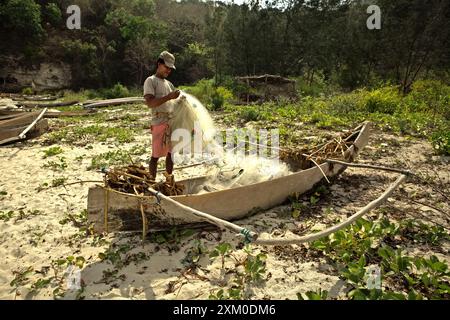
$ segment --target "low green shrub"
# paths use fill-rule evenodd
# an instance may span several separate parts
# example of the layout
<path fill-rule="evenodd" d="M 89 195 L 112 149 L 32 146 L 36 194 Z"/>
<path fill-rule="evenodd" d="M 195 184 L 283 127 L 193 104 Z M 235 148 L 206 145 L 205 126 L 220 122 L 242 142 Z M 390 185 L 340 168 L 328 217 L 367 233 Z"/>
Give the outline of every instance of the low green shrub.
<path fill-rule="evenodd" d="M 119 83 L 118 83 L 112 87 L 113 88 L 103 90 L 103 95 L 106 99 L 110 99 L 126 97 L 129 96 L 129 91 L 127 87 Z"/>
<path fill-rule="evenodd" d="M 369 92 L 365 95 L 364 102 L 364 106 L 367 112 L 373 113 L 374 112 L 378 112 L 390 114 L 394 114 L 398 110 L 402 103 L 401 98 L 398 93 L 398 90 L 394 87 L 386 87 L 378 89 Z"/>
<path fill-rule="evenodd" d="M 443 131 L 438 131 L 432 134 L 431 139 L 432 144 L 437 154 L 446 155 L 450 155 L 450 130 L 441 130 Z"/>

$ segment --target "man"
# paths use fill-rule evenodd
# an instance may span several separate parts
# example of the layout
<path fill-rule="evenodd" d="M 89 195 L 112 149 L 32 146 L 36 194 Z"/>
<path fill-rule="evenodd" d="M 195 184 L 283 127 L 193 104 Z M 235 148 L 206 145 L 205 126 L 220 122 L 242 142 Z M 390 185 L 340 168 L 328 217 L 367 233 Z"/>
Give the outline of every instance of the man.
<path fill-rule="evenodd" d="M 171 133 L 168 123 L 172 111 L 171 106 L 168 101 L 178 98 L 180 91 L 175 89 L 172 83 L 166 79 L 175 68 L 175 56 L 167 51 L 163 51 L 160 55 L 157 62 L 157 66 L 155 74 L 147 78 L 144 83 L 144 96 L 146 103 L 152 110 L 152 120 L 151 124 L 152 140 L 152 154 L 149 167 L 150 174 L 155 180 L 157 171 L 157 164 L 160 157 L 166 157 L 166 172 L 171 176 L 173 169 L 173 163 L 171 153 L 170 137 Z"/>

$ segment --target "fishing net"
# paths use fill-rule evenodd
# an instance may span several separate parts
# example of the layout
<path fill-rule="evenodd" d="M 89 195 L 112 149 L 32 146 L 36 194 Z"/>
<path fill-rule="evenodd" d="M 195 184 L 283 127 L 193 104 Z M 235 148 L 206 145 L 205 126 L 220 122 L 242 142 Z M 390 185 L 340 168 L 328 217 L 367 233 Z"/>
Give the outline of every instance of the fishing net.
<path fill-rule="evenodd" d="M 184 154 L 189 154 L 202 153 L 216 147 L 214 138 L 216 133 L 214 123 L 207 109 L 193 96 L 182 91 L 179 98 L 171 102 L 173 105 L 173 115 L 169 121 L 169 125 L 172 131 L 172 145 L 174 148 L 174 152 L 180 152 Z"/>
<path fill-rule="evenodd" d="M 278 161 L 278 159 L 271 159 L 254 155 L 247 155 L 245 156 L 233 153 L 232 151 L 227 151 L 224 155 L 216 169 L 209 177 L 200 193 L 215 191 L 243 186 L 279 178 L 290 174 L 291 172 L 288 166 L 284 163 Z"/>

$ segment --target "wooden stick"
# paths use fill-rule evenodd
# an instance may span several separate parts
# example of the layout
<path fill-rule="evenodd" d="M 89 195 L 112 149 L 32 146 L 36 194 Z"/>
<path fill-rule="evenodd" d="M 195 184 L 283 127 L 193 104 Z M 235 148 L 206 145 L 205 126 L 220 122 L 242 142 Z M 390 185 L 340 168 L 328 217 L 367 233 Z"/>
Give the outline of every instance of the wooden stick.
<path fill-rule="evenodd" d="M 386 171 L 395 172 L 407 175 L 415 175 L 414 173 L 408 170 L 394 168 L 375 165 L 363 164 L 352 163 L 344 162 L 339 160 L 331 159 L 326 159 L 325 161 L 329 163 L 333 163 L 342 165 L 350 167 L 364 168 L 381 170 Z"/>
<path fill-rule="evenodd" d="M 208 164 L 208 161 L 202 161 L 202 162 L 191 164 L 179 167 L 176 167 L 172 170 L 176 171 L 174 170 L 179 170 L 188 168 L 197 166 L 205 164 Z M 165 169 L 158 169 L 157 172 L 161 172 L 165 171 Z"/>
<path fill-rule="evenodd" d="M 241 227 L 230 222 L 213 216 L 190 207 L 180 203 L 161 193 L 151 188 L 148 189 L 155 197 L 163 199 L 169 202 L 198 217 L 219 227 L 226 228 L 235 231 L 239 233 L 247 231 L 247 229 Z M 255 241 L 257 237 L 257 234 L 250 231 L 249 236 Z"/>
<path fill-rule="evenodd" d="M 20 139 L 24 139 L 27 132 L 33 128 L 36 124 L 44 115 L 47 110 L 47 108 L 45 108 L 33 122 L 18 136 Z"/>
<path fill-rule="evenodd" d="M 311 158 L 309 160 L 313 162 L 319 169 L 325 178 L 328 183 L 331 184 L 331 183 L 324 172 L 320 166 L 316 161 Z"/>
<path fill-rule="evenodd" d="M 109 192 L 108 190 L 104 190 L 104 229 L 107 234 L 108 232 L 108 216 L 109 198 Z"/>
<path fill-rule="evenodd" d="M 135 179 L 140 180 L 147 183 L 152 182 L 151 180 L 147 180 L 143 178 L 133 175 L 129 174 L 125 172 L 121 171 L 118 171 L 120 170 L 114 172 L 119 175 L 124 175 Z"/>
<path fill-rule="evenodd" d="M 147 232 L 147 221 L 144 209 L 142 202 L 139 201 L 140 210 L 142 218 L 142 240 L 144 243 Z M 133 188 L 137 196 L 140 196 L 134 185 Z"/>
<path fill-rule="evenodd" d="M 298 244 L 302 243 L 309 242 L 322 238 L 338 231 L 342 229 L 351 224 L 358 219 L 368 212 L 377 207 L 392 194 L 397 187 L 406 179 L 406 175 L 401 174 L 396 180 L 381 196 L 373 201 L 346 220 L 336 225 L 319 232 L 303 236 L 290 239 L 273 239 L 269 238 L 265 239 L 258 238 L 255 242 L 255 244 L 264 245 L 285 245 Z"/>
<path fill-rule="evenodd" d="M 17 136 L 15 137 L 11 137 L 0 141 L 0 145 L 15 141 L 20 140 L 22 139 Z"/>

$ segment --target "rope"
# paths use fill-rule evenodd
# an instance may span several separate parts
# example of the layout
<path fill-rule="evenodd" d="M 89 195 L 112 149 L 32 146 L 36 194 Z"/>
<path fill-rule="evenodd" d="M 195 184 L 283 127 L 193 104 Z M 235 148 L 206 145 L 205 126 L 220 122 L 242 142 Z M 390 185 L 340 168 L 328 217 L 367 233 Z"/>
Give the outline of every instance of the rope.
<path fill-rule="evenodd" d="M 244 237 L 244 241 L 246 244 L 251 243 L 253 238 L 251 234 L 251 231 L 248 229 L 245 228 L 241 230 L 240 235 L 241 233 Z"/>
<path fill-rule="evenodd" d="M 157 191 L 155 195 L 157 202 L 159 205 L 161 203 L 161 199 L 159 195 L 160 193 L 160 191 Z"/>

